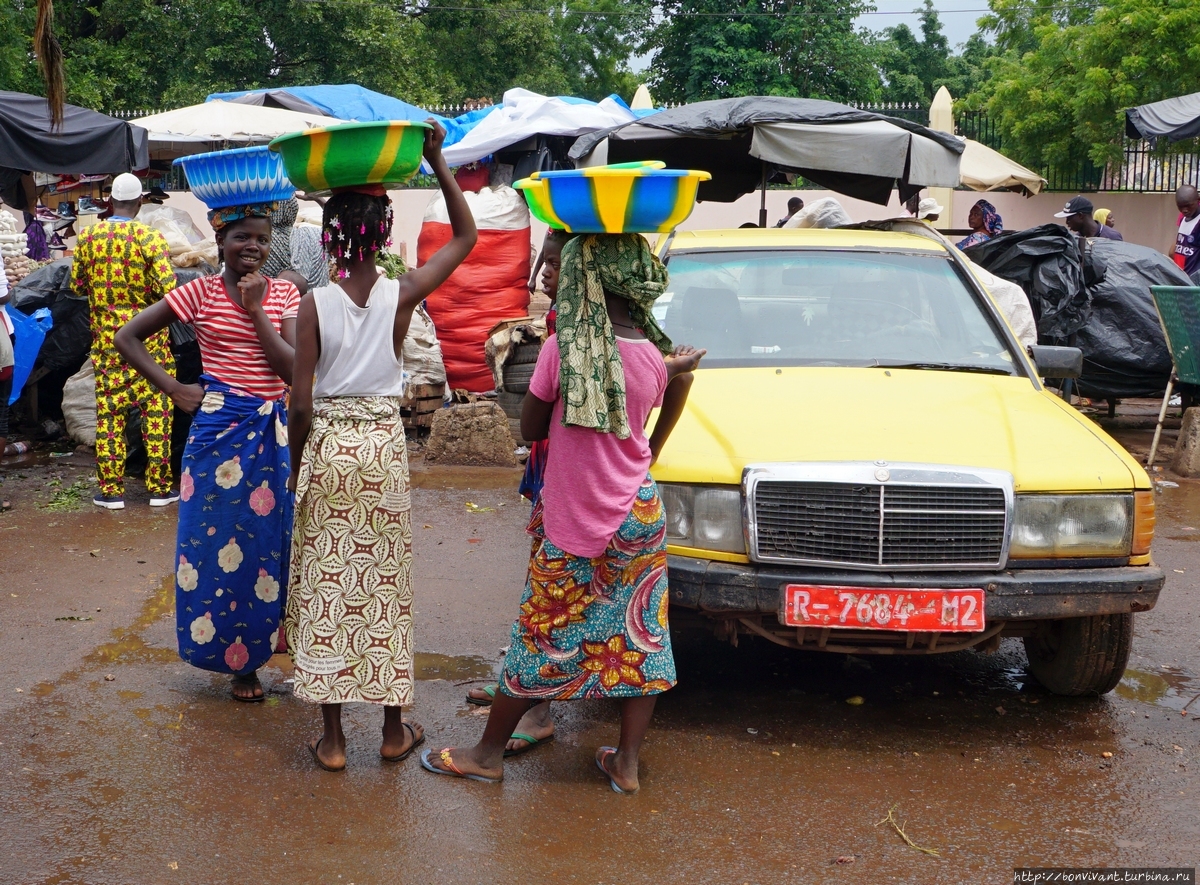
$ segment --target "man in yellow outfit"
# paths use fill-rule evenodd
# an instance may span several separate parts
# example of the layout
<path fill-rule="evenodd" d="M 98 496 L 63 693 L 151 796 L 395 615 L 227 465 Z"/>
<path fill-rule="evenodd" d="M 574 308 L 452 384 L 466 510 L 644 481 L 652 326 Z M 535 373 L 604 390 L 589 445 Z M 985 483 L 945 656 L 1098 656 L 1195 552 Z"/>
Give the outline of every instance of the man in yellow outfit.
<path fill-rule="evenodd" d="M 100 492 L 92 499 L 95 505 L 112 510 L 124 509 L 125 427 L 128 410 L 138 408 L 148 461 L 145 476 L 151 506 L 165 506 L 178 501 L 178 493 L 172 490 L 170 456 L 172 404 L 168 396 L 127 365 L 114 346 L 114 333 L 137 313 L 161 299 L 175 284 L 167 243 L 161 233 L 134 220 L 142 200 L 142 184 L 136 176 L 125 172 L 114 179 L 111 194 L 113 215 L 80 233 L 73 260 L 72 289 L 89 300 L 97 408 L 96 457 Z M 167 372 L 175 372 L 166 329 L 145 341 L 151 355 Z"/>

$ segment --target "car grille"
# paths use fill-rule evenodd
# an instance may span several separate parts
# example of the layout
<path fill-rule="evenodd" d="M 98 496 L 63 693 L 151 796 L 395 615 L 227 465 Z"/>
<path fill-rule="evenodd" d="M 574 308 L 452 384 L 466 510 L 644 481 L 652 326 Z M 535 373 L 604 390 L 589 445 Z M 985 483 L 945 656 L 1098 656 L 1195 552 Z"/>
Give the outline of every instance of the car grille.
<path fill-rule="evenodd" d="M 1004 488 L 978 485 L 967 487 L 764 480 L 756 483 L 752 505 L 756 526 L 756 556 L 761 560 L 833 564 L 877 568 L 909 568 L 971 565 L 999 567 L 1003 556 L 1008 514 Z"/>

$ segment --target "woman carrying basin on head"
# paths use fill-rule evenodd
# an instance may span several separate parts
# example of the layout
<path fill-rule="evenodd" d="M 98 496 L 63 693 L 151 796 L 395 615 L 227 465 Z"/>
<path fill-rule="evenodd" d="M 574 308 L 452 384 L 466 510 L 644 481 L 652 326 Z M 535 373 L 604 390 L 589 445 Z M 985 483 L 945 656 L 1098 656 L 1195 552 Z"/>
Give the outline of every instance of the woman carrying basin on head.
<path fill-rule="evenodd" d="M 194 417 L 182 463 L 176 568 L 176 614 L 180 656 L 194 667 L 233 675 L 233 698 L 242 701 L 262 701 L 264 694 L 256 672 L 277 649 L 286 581 L 292 513 L 284 395 L 291 380 L 299 292 L 293 283 L 264 277 L 260 271 L 271 250 L 270 202 L 220 208 L 207 213 L 225 262 L 222 271 L 174 289 L 162 301 L 135 315 L 116 335 L 115 345 L 130 365 Z M 204 370 L 199 384 L 181 385 L 152 360 L 143 341 L 176 320 L 194 325 Z"/>
<path fill-rule="evenodd" d="M 401 416 L 402 349 L 414 309 L 461 264 L 476 243 L 476 227 L 469 207 L 440 151 L 446 132 L 436 123 L 425 135 L 424 155 L 439 179 L 452 227 L 452 239 L 420 267 L 393 280 L 379 274 L 375 257 L 391 239 L 392 215 L 390 201 L 381 185 L 339 187 L 324 208 L 323 237 L 338 266 L 338 282 L 315 289 L 301 301 L 289 433 L 300 464 L 290 483 L 296 494 L 296 519 L 286 617 L 287 645 L 295 663 L 294 695 L 321 706 L 324 730 L 307 748 L 322 769 L 340 772 L 347 763 L 341 712 L 344 703 L 374 703 L 385 707 L 381 758 L 392 763 L 407 758 L 424 739 L 422 726 L 402 720 L 402 706 L 413 702 L 412 535 L 407 451 Z"/>
<path fill-rule="evenodd" d="M 666 270 L 640 234 L 576 236 L 563 247 L 557 306 L 557 329 L 541 350 L 523 410 L 521 431 L 528 440 L 550 439 L 542 490 L 528 526 L 534 540 L 527 581 L 499 686 L 483 736 L 475 748 L 425 751 L 421 764 L 433 773 L 490 781 L 502 779 L 504 751 L 518 722 L 534 702 L 578 698 L 612 698 L 621 701 L 622 726 L 619 747 L 600 747 L 595 760 L 616 792 L 638 790 L 638 755 L 658 696 L 676 683 L 667 619 L 665 517 L 657 487 L 648 472 L 682 411 L 695 367 L 705 352 L 683 347 L 674 351 L 650 311 L 667 284 Z M 650 438 L 644 430 L 651 411 L 662 406 Z"/>

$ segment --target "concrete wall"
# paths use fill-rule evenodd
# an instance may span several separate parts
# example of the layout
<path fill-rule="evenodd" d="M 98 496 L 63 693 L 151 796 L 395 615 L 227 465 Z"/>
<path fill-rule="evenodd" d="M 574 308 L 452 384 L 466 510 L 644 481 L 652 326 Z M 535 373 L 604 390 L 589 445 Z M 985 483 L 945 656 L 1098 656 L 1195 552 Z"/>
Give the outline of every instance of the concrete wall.
<path fill-rule="evenodd" d="M 1109 193 L 1088 195 L 1097 208 L 1109 208 L 1114 214 L 1117 228 L 1127 240 L 1166 252 L 1173 249 L 1177 215 L 1172 194 Z M 1006 229 L 1016 230 L 1056 221 L 1053 216 L 1072 195 L 1060 193 L 1041 194 L 1029 199 L 1010 192 L 979 194 L 966 191 L 952 191 L 949 211 L 938 226 L 964 230 L 969 209 L 979 197 L 988 199 L 1001 214 Z M 404 189 L 391 192 L 395 218 L 393 233 L 396 249 L 412 265 L 416 260 L 416 243 L 424 213 L 434 190 Z M 888 208 L 840 196 L 828 191 L 807 190 L 801 191 L 772 190 L 767 193 L 768 220 L 771 225 L 786 213 L 787 199 L 798 194 L 808 203 L 823 197 L 837 198 L 854 221 L 895 217 L 902 210 L 894 193 Z M 733 203 L 700 203 L 680 228 L 686 230 L 736 227 L 746 222 L 757 222 L 761 195 L 756 193 L 745 196 Z M 202 232 L 209 232 L 205 206 L 189 192 L 174 192 L 167 204 L 187 211 Z M 534 221 L 532 242 L 540 244 L 546 226 Z"/>

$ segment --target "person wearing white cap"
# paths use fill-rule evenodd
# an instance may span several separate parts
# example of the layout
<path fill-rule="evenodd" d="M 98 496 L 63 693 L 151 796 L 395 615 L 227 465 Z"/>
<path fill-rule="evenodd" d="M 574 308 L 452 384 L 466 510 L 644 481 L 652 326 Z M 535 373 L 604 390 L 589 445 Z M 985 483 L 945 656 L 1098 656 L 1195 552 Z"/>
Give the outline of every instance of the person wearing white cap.
<path fill-rule="evenodd" d="M 89 300 L 92 341 L 91 355 L 95 373 L 97 412 L 96 459 L 100 490 L 93 500 L 95 505 L 112 510 L 124 508 L 125 426 L 128 413 L 136 408 L 141 418 L 141 431 L 147 455 L 145 482 L 152 507 L 166 506 L 178 500 L 178 494 L 172 491 L 170 446 L 173 406 L 168 396 L 131 368 L 114 346 L 114 334 L 139 311 L 160 300 L 176 283 L 165 238 L 159 231 L 134 220 L 144 195 L 140 179 L 125 172 L 115 178 L 111 191 L 112 216 L 84 230 L 79 236 L 73 259 L 71 289 Z M 170 374 L 175 371 L 166 330 L 146 342 L 156 362 Z"/>

